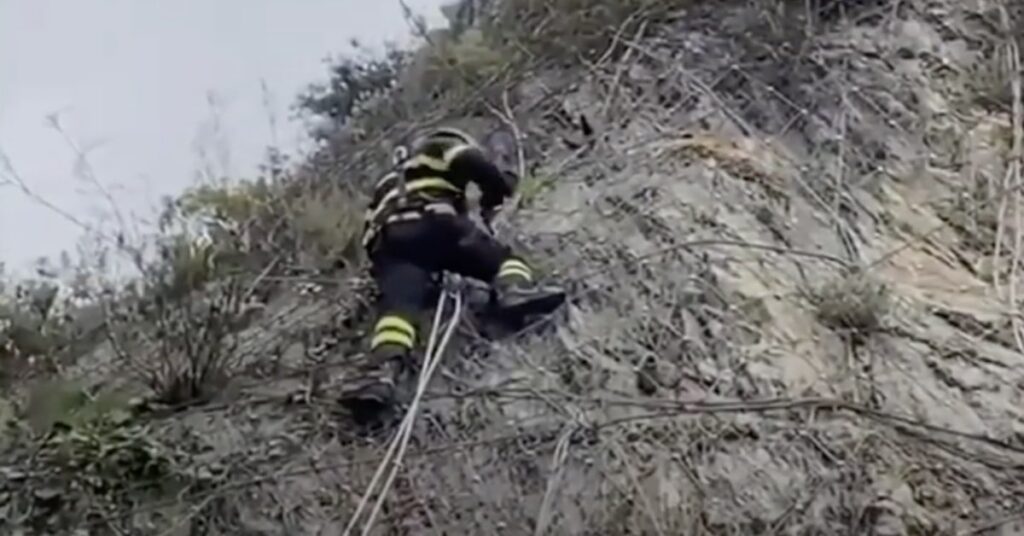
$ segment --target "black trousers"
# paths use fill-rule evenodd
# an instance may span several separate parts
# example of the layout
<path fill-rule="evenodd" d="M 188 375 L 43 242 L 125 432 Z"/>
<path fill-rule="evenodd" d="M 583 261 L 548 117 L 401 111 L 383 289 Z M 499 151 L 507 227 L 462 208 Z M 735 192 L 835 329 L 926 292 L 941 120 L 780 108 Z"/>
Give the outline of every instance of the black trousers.
<path fill-rule="evenodd" d="M 460 216 L 428 213 L 418 220 L 393 223 L 385 227 L 370 248 L 371 272 L 380 292 L 377 321 L 371 351 L 387 343 L 412 348 L 418 330 L 414 327 L 419 314 L 433 305 L 442 271 L 449 271 L 491 284 L 500 274 L 502 278 L 519 274 L 526 280 L 532 279 L 532 273 L 524 261 L 513 254 L 511 248 L 484 232 L 469 218 Z"/>

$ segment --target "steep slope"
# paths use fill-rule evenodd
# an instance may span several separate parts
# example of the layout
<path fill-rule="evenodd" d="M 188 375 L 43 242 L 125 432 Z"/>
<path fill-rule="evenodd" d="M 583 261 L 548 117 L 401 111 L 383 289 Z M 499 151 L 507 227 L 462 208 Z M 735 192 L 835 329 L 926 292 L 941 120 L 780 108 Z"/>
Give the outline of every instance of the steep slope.
<path fill-rule="evenodd" d="M 1015 291 L 1018 274 L 1021 142 L 1019 81 L 998 77 L 1005 64 L 1015 70 L 1014 18 L 996 1 L 908 0 L 896 2 L 834 2 L 808 14 L 803 2 L 696 6 L 656 20 L 639 14 L 623 20 L 607 53 L 585 65 L 545 64 L 516 86 L 505 117 L 522 134 L 531 169 L 519 201 L 498 230 L 573 292 L 566 312 L 513 337 L 486 341 L 466 322 L 429 391 L 406 461 L 375 530 L 382 534 L 1011 534 L 1024 530 L 1022 411 L 1024 356 Z M 386 448 L 385 438 L 358 437 L 332 398 L 345 381 L 367 320 L 355 278 L 312 294 L 288 288 L 269 300 L 260 320 L 241 334 L 243 362 L 219 400 L 184 411 L 144 416 L 145 426 L 187 478 L 176 495 L 125 506 L 133 487 L 114 491 L 120 510 L 100 512 L 79 500 L 68 524 L 101 533 L 226 534 L 335 534 L 345 527 Z M 108 347 L 68 374 L 96 371 L 101 358 L 117 365 Z M 55 493 L 70 512 L 72 490 Z M 56 499 L 49 494 L 34 499 L 41 509 Z"/>

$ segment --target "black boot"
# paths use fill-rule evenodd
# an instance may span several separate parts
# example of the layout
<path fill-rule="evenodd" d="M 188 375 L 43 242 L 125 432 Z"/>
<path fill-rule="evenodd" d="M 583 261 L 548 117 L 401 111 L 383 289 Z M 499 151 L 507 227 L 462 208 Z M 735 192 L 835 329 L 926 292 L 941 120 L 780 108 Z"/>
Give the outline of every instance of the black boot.
<path fill-rule="evenodd" d="M 407 349 L 399 345 L 383 344 L 373 351 L 366 366 L 361 370 L 358 378 L 344 390 L 340 398 L 340 403 L 351 411 L 354 420 L 361 425 L 378 423 L 394 406 L 396 401 L 396 386 L 408 355 Z"/>
<path fill-rule="evenodd" d="M 557 287 L 540 287 L 533 285 L 521 278 L 512 278 L 498 279 L 495 285 L 495 308 L 498 315 L 513 321 L 521 320 L 527 316 L 548 314 L 558 308 L 565 300 L 566 296 L 565 291 Z"/>

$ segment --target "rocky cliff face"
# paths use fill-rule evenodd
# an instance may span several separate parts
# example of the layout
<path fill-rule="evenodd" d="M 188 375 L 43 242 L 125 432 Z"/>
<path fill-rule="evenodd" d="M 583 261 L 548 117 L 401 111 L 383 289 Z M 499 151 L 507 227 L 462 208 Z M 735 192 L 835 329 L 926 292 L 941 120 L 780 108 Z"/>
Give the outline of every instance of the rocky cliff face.
<path fill-rule="evenodd" d="M 639 13 L 619 26 L 612 48 L 587 65 L 545 65 L 512 89 L 511 119 L 530 160 L 520 199 L 498 231 L 573 292 L 565 312 L 514 336 L 488 341 L 467 320 L 428 392 L 404 465 L 374 531 L 383 534 L 1014 534 L 1024 530 L 1022 496 L 1024 351 L 1016 292 L 1021 252 L 1021 126 L 1015 14 L 992 0 L 889 2 L 774 3 L 692 7 L 655 21 Z M 261 319 L 242 334 L 240 371 L 215 401 L 183 411 L 146 416 L 145 425 L 190 473 L 180 493 L 76 521 L 99 534 L 130 521 L 136 534 L 337 534 L 344 528 L 386 449 L 385 438 L 358 437 L 331 397 L 347 376 L 366 318 L 350 287 L 328 287 L 318 293 L 281 292 L 268 303 Z M 66 502 L 87 511 L 68 489 L 33 500 Z"/>

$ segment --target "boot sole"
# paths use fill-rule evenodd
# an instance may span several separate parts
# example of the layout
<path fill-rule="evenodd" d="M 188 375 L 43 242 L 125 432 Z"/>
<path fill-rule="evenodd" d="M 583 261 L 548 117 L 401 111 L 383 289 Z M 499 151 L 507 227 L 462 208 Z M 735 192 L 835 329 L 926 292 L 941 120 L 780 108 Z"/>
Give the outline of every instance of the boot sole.
<path fill-rule="evenodd" d="M 497 308 L 496 312 L 501 315 L 507 315 L 519 317 L 523 317 L 529 315 L 541 315 L 550 313 L 556 309 L 564 303 L 566 297 L 565 293 L 558 293 L 539 299 L 504 308 Z"/>
<path fill-rule="evenodd" d="M 384 399 L 377 397 L 353 397 L 340 400 L 341 403 L 348 411 L 357 424 L 364 426 L 376 424 L 394 408 L 395 402 L 393 398 Z"/>

